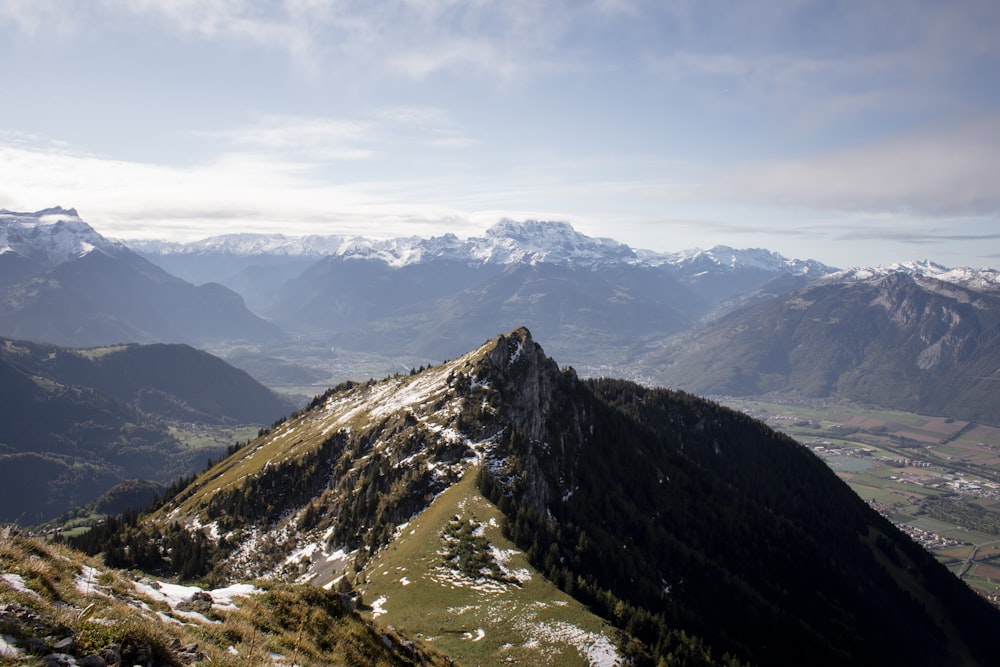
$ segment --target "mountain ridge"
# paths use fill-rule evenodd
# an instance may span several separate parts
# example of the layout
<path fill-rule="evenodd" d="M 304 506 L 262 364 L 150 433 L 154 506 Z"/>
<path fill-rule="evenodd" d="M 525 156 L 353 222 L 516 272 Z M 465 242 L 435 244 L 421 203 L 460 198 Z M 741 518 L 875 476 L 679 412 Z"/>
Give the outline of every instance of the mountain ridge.
<path fill-rule="evenodd" d="M 577 231 L 567 222 L 530 220 L 520 221 L 505 219 L 488 228 L 483 235 L 462 239 L 453 234 L 427 238 L 417 236 L 382 239 L 336 235 L 310 235 L 295 237 L 278 234 L 236 234 L 216 236 L 193 242 L 170 242 L 151 240 L 126 240 L 122 242 L 147 255 L 222 254 L 251 256 L 273 254 L 278 255 L 335 256 L 347 258 L 377 260 L 395 268 L 440 259 L 478 264 L 547 263 L 570 263 L 587 266 L 625 263 L 659 267 L 672 264 L 682 268 L 702 260 L 730 270 L 740 267 L 808 274 L 831 272 L 835 270 L 814 260 L 789 260 L 774 252 L 761 249 L 736 250 L 727 246 L 717 246 L 708 250 L 695 249 L 677 252 L 660 252 L 634 249 L 610 238 L 590 237 Z"/>
<path fill-rule="evenodd" d="M 914 664 L 987 664 L 997 638 L 984 629 L 998 622 L 997 612 L 862 501 L 807 449 L 744 415 L 683 393 L 650 389 L 619 380 L 580 380 L 571 368 L 560 368 L 522 327 L 440 366 L 382 380 L 340 385 L 202 475 L 142 523 L 162 531 L 177 524 L 216 542 L 209 560 L 216 576 L 289 576 L 332 585 L 337 575 L 333 560 L 348 571 L 361 592 L 380 574 L 372 569 L 441 493 L 475 473 L 477 490 L 503 514 L 504 531 L 537 571 L 636 641 L 618 647 L 640 664 L 654 664 L 685 647 L 704 657 L 700 662 L 776 664 L 879 664 L 903 659 Z M 381 604 L 393 604 L 392 582 L 380 580 Z M 466 606 L 487 604 L 471 592 Z M 463 531 L 460 521 L 440 538 Z M 408 586 L 407 574 L 394 585 Z"/>

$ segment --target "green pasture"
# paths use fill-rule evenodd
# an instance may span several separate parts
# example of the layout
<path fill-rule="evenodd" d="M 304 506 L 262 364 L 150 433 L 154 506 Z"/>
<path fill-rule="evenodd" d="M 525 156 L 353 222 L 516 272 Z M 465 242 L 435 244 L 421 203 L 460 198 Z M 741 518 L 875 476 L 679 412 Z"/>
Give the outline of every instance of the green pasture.
<path fill-rule="evenodd" d="M 589 665 L 586 648 L 615 638 L 615 631 L 531 568 L 524 554 L 502 536 L 499 510 L 477 492 L 472 469 L 462 481 L 437 498 L 429 508 L 407 525 L 393 545 L 376 556 L 365 569 L 360 587 L 367 605 L 375 604 L 379 621 L 428 642 L 464 665 L 520 664 L 564 667 Z M 485 536 L 495 548 L 510 555 L 505 567 L 531 576 L 519 584 L 447 575 L 442 554 L 444 529 L 455 517 L 481 525 Z"/>

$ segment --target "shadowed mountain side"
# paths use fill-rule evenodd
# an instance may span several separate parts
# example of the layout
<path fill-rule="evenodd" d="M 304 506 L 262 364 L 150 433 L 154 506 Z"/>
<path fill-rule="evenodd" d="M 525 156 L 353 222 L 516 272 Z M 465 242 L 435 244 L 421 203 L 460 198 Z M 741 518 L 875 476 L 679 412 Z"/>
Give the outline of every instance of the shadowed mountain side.
<path fill-rule="evenodd" d="M 277 307 L 265 313 L 288 330 L 322 331 L 337 347 L 374 352 L 405 352 L 435 359 L 458 356 L 494 331 L 508 329 L 512 323 L 523 322 L 552 341 L 551 346 L 576 364 L 601 358 L 608 352 L 618 355 L 646 337 L 668 335 L 688 328 L 703 306 L 691 292 L 661 269 L 623 265 L 592 267 L 541 263 L 471 266 L 442 260 L 396 268 L 377 261 L 332 257 L 322 260 L 284 288 Z"/>
<path fill-rule="evenodd" d="M 10 286 L 0 294 L 0 333 L 9 337 L 43 341 L 64 345 L 83 346 L 135 342 L 198 342 L 225 340 L 278 340 L 284 335 L 277 327 L 250 313 L 236 293 L 218 284 L 195 286 L 172 276 L 131 251 L 123 250 L 113 253 L 95 250 Z"/>
<path fill-rule="evenodd" d="M 0 339 L 0 443 L 0 521 L 42 522 L 88 502 L 124 480 L 143 478 L 165 483 L 203 468 L 207 458 L 223 453 L 227 443 L 201 450 L 184 447 L 170 431 L 165 420 L 212 425 L 267 425 L 287 412 L 289 406 L 246 374 L 207 354 L 183 345 L 124 346 L 74 350 L 49 345 Z"/>
<path fill-rule="evenodd" d="M 4 341 L 0 339 L 0 354 L 32 373 L 64 384 L 89 387 L 150 414 L 186 421 L 220 424 L 269 424 L 294 408 L 243 371 L 206 352 L 181 344 L 120 345 L 104 348 L 74 349 L 22 341 Z"/>

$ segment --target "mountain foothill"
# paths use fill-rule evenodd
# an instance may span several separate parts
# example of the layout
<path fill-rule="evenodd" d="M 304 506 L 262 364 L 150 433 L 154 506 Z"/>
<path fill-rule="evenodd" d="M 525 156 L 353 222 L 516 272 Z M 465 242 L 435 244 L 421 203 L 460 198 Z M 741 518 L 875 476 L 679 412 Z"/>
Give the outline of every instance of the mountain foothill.
<path fill-rule="evenodd" d="M 120 509 L 69 540 L 82 572 L 101 571 L 148 592 L 145 576 L 218 588 L 252 580 L 264 587 L 230 610 L 179 621 L 221 662 L 253 655 L 292 655 L 299 664 L 336 664 L 354 637 L 367 664 L 489 664 L 557 661 L 569 665 L 989 665 L 1000 652 L 1000 613 L 853 492 L 811 451 L 750 417 L 701 397 L 769 394 L 848 401 L 1000 425 L 1000 406 L 989 397 L 1000 363 L 1000 272 L 920 263 L 843 270 L 758 249 L 656 253 L 581 234 L 565 223 L 500 221 L 481 236 L 389 239 L 234 234 L 191 243 L 109 241 L 68 208 L 30 213 L 0 212 L 0 474 L 2 521 L 32 525 L 93 502 Z M 8 528 L 0 540 L 0 592 L 5 649 L 16 653 L 37 633 L 26 618 L 55 613 L 21 589 L 39 579 L 9 554 L 49 549 L 22 545 Z M 182 425 L 256 426 L 257 437 L 209 451 L 191 449 L 177 438 Z M 82 608 L 66 629 L 78 646 L 99 649 Z M 189 653 L 159 636 L 142 639 L 170 665 Z M 297 405 L 271 390 L 287 383 L 325 388 Z M 265 608 L 312 610 L 290 629 Z M 241 626 L 212 627 L 239 615 Z"/>

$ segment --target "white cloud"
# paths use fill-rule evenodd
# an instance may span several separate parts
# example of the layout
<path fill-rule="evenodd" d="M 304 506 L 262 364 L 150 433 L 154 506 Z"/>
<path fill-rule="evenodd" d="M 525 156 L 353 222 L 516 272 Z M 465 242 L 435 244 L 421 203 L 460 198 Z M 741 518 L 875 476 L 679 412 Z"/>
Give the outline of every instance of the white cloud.
<path fill-rule="evenodd" d="M 574 16 L 585 12 L 571 3 L 540 3 L 533 0 L 507 0 L 501 3 L 482 0 L 388 0 L 374 4 L 365 0 L 276 0 L 272 2 L 253 2 L 245 0 L 96 0 L 92 3 L 68 3 L 57 0 L 0 0 L 0 25 L 9 22 L 19 33 L 38 38 L 52 33 L 52 26 L 63 26 L 66 34 L 95 35 L 129 26 L 134 21 L 157 33 L 229 47 L 258 48 L 285 54 L 299 70 L 312 76 L 327 75 L 374 80 L 389 77 L 422 80 L 439 73 L 457 71 L 507 83 L 522 77 L 533 77 L 561 58 L 560 46 Z"/>
<path fill-rule="evenodd" d="M 12 26 L 15 32 L 32 37 L 64 37 L 69 35 L 75 30 L 75 23 L 69 13 L 65 11 L 65 3 L 59 3 L 55 0 L 0 0 L 0 27 L 6 24 Z"/>
<path fill-rule="evenodd" d="M 467 213 L 444 201 L 433 181 L 365 181 L 357 179 L 336 183 L 316 179 L 313 164 L 264 154 L 228 153 L 205 163 L 176 167 L 125 161 L 45 146 L 33 147 L 0 144 L 0 206 L 13 210 L 36 210 L 54 205 L 73 206 L 102 233 L 113 237 L 198 238 L 237 229 L 248 231 L 283 231 L 287 233 L 350 233 L 391 236 L 456 231 L 469 224 Z"/>
<path fill-rule="evenodd" d="M 1000 172 L 1000 117 L 990 117 L 944 131 L 925 131 L 800 159 L 777 160 L 748 165 L 730 174 L 710 189 L 712 194 L 767 204 L 816 207 L 832 209 L 898 212 L 910 212 L 927 215 L 988 215 L 1000 212 L 1000 190 L 996 186 L 996 174 Z"/>
<path fill-rule="evenodd" d="M 238 151 L 261 151 L 286 154 L 318 160 L 354 160 L 370 158 L 373 153 L 373 124 L 332 118 L 308 117 L 268 114 L 260 116 L 252 125 L 232 130 L 201 133 L 206 136 L 220 138 Z"/>

